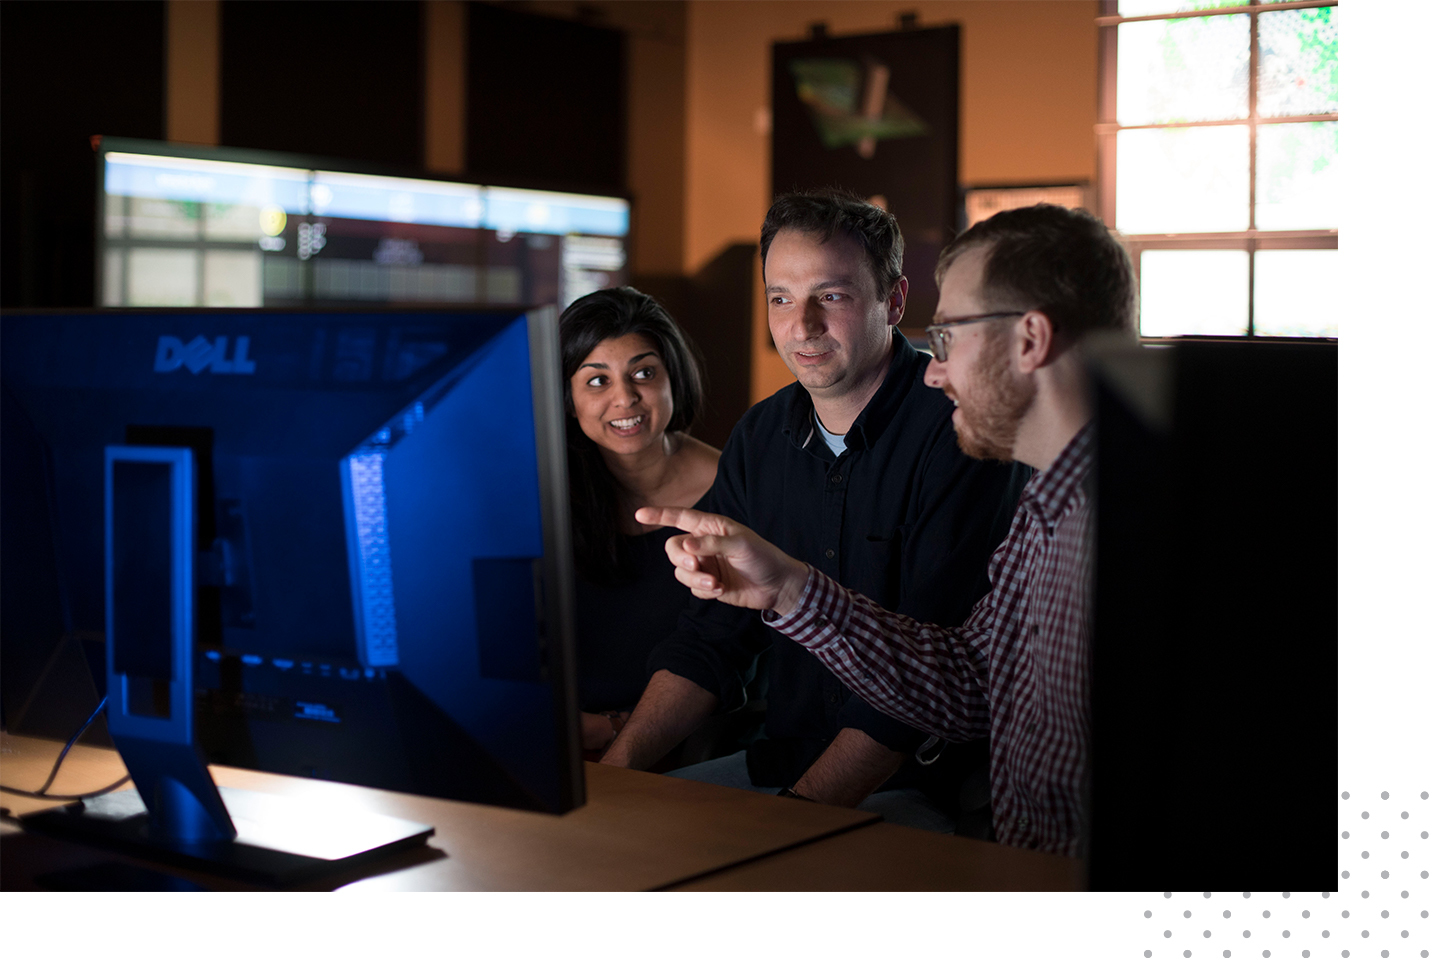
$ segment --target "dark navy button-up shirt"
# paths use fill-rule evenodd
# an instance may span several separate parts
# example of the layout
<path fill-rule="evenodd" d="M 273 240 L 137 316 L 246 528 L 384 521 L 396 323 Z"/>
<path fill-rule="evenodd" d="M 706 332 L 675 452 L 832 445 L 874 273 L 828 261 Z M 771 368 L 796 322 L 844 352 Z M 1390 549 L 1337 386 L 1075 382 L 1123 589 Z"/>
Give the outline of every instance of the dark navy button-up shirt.
<path fill-rule="evenodd" d="M 958 626 L 989 588 L 986 561 L 1005 535 L 1030 470 L 1022 466 L 977 461 L 959 452 L 951 423 L 953 404 L 939 391 L 923 385 L 927 360 L 896 330 L 887 378 L 845 436 L 846 451 L 837 458 L 818 435 L 810 395 L 796 382 L 751 408 L 736 427 L 722 452 L 715 484 L 696 508 L 729 516 L 840 583 L 890 608 L 925 622 Z M 781 786 L 793 783 L 843 727 L 858 728 L 891 749 L 912 753 L 927 736 L 876 710 L 854 695 L 808 651 L 766 625 L 757 612 L 694 599 L 672 635 L 655 647 L 648 669 L 666 669 L 719 696 L 724 711 L 744 704 L 746 681 L 759 654 L 770 649 L 765 737 L 750 750 L 750 772 L 757 785 Z"/>

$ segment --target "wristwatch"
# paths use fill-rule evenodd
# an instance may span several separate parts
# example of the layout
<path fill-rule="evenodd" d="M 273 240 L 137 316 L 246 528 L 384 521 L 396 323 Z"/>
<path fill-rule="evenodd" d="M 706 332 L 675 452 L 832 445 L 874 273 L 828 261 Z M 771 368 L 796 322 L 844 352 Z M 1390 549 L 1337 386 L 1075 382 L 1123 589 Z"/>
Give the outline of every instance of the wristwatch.
<path fill-rule="evenodd" d="M 810 798 L 797 793 L 790 787 L 784 787 L 775 796 L 797 799 L 808 802 L 817 802 Z"/>

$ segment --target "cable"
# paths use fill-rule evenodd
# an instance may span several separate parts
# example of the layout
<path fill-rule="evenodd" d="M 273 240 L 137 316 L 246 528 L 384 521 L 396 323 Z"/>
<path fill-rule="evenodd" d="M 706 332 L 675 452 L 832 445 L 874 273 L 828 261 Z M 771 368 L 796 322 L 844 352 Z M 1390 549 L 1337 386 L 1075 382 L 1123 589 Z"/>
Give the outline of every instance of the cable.
<path fill-rule="evenodd" d="M 82 794 L 62 795 L 46 793 L 57 776 L 63 762 L 71 749 L 105 708 L 109 696 L 103 698 L 91 714 L 63 747 L 54 763 L 47 779 L 38 791 L 28 791 L 0 785 L 0 791 L 33 798 L 72 801 L 89 799 L 116 790 L 131 779 L 128 774 L 116 782 L 98 790 Z"/>
<path fill-rule="evenodd" d="M 103 711 L 108 700 L 108 696 L 102 698 L 97 706 L 64 746 L 56 760 L 45 783 L 40 787 L 38 793 L 43 795 L 53 783 L 64 760 L 73 746 L 90 726 L 98 715 Z"/>

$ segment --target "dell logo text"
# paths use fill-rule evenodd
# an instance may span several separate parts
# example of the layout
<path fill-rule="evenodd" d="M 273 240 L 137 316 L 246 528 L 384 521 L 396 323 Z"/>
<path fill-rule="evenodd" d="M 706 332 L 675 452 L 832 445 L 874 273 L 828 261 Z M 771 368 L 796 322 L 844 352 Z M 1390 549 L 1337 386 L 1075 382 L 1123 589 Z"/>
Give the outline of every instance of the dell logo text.
<path fill-rule="evenodd" d="M 227 358 L 228 336 L 218 336 L 213 345 L 204 336 L 197 336 L 187 343 L 174 336 L 159 336 L 153 371 L 160 373 L 172 372 L 184 366 L 196 375 L 207 368 L 214 374 L 254 374 L 256 369 L 254 361 L 248 358 L 250 337 L 244 335 L 236 338 L 233 356 Z"/>

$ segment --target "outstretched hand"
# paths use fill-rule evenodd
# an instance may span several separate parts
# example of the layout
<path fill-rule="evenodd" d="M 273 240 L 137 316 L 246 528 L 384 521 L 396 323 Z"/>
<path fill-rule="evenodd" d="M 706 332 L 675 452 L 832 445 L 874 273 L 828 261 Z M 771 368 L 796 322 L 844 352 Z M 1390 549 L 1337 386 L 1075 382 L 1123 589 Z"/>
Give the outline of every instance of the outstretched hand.
<path fill-rule="evenodd" d="M 691 509 L 642 507 L 635 514 L 641 524 L 675 527 L 687 532 L 666 540 L 667 555 L 676 568 L 676 578 L 701 599 L 715 599 L 736 606 L 787 613 L 795 609 L 809 574 L 807 565 L 791 557 L 744 526 L 724 517 Z"/>

